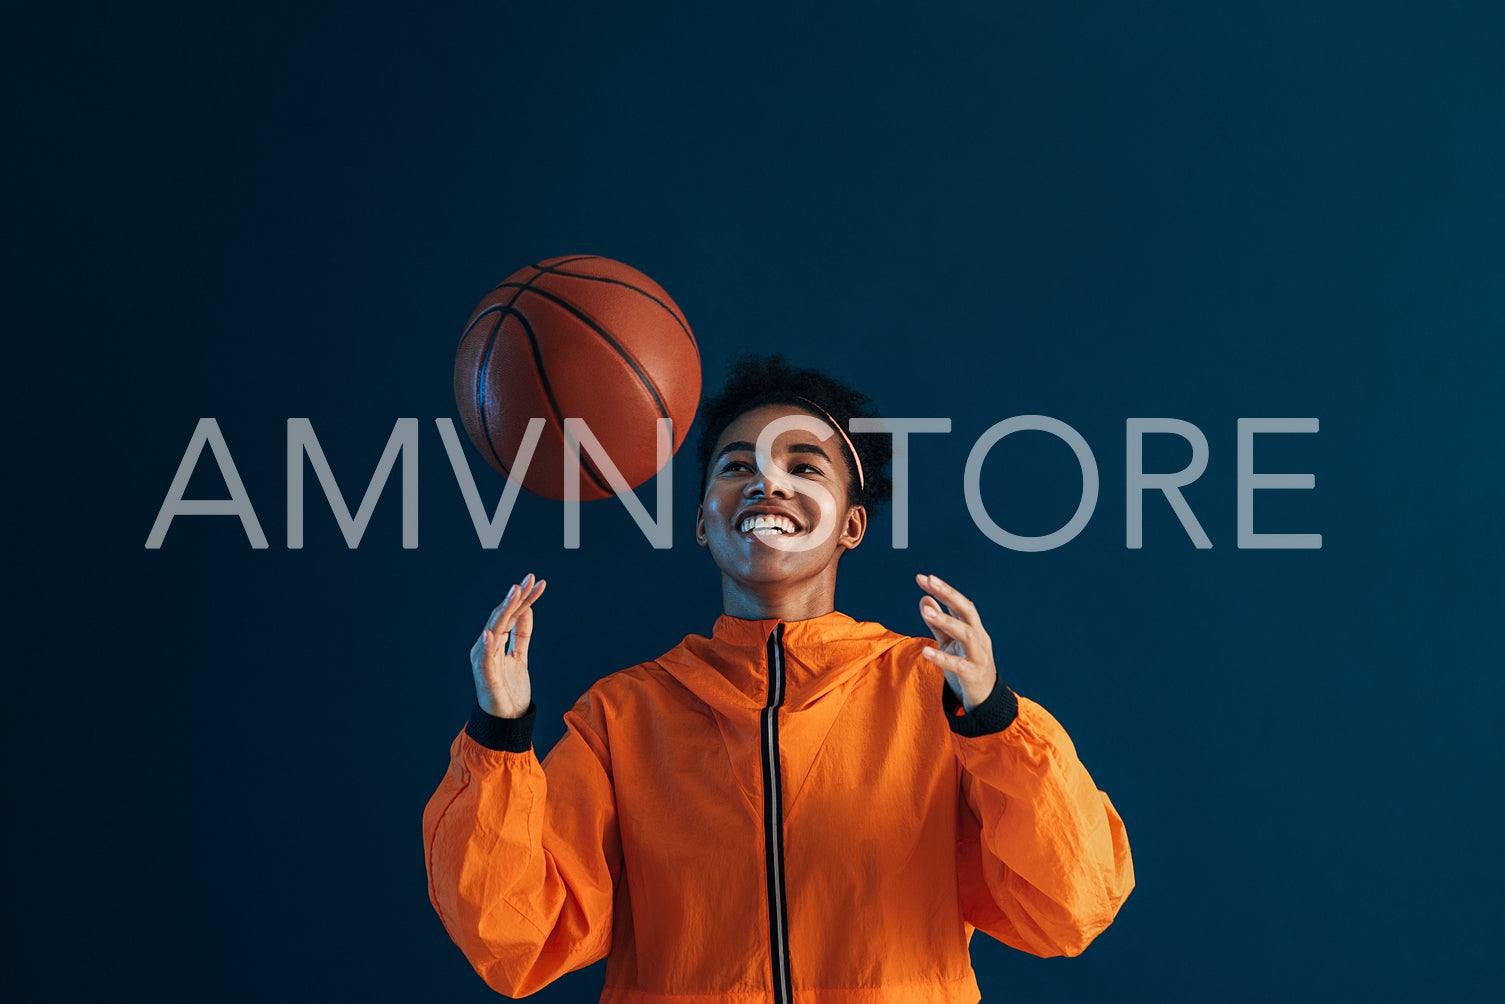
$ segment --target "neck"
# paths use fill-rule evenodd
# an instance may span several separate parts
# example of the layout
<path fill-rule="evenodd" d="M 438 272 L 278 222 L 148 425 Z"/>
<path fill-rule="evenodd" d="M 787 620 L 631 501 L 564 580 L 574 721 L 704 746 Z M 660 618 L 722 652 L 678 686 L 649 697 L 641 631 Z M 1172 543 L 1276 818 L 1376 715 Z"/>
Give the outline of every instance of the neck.
<path fill-rule="evenodd" d="M 835 578 L 834 574 L 799 583 L 778 582 L 765 584 L 738 583 L 723 575 L 723 610 L 728 617 L 751 620 L 778 619 L 788 621 L 808 620 L 834 611 Z"/>

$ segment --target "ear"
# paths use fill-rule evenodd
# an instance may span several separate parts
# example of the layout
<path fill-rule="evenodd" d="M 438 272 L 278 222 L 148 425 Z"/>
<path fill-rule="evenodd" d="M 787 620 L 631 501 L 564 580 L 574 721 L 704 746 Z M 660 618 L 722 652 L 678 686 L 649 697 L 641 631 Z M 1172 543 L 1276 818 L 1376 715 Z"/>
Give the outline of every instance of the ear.
<path fill-rule="evenodd" d="M 697 507 L 696 528 L 696 539 L 698 544 L 703 547 L 708 546 L 708 539 L 705 532 L 704 513 L 703 505 Z"/>
<path fill-rule="evenodd" d="M 839 541 L 840 545 L 847 549 L 853 549 L 859 545 L 864 535 L 867 524 L 867 509 L 863 506 L 854 506 L 849 509 L 846 523 Z"/>

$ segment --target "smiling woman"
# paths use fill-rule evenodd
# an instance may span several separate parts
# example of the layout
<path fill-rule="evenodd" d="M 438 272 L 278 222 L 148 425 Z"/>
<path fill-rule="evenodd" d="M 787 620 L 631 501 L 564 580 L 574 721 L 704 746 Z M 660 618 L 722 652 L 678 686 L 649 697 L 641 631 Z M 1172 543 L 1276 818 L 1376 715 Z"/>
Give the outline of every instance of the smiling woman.
<path fill-rule="evenodd" d="M 729 617 L 804 621 L 833 611 L 838 559 L 861 542 L 871 510 L 887 499 L 892 489 L 883 471 L 890 459 L 890 437 L 861 436 L 861 447 L 843 431 L 843 420 L 875 415 L 868 399 L 816 371 L 793 369 L 778 356 L 767 360 L 749 358 L 736 365 L 723 393 L 705 404 L 700 444 L 701 500 L 696 523 L 696 541 L 709 549 L 722 574 L 724 611 Z"/>
<path fill-rule="evenodd" d="M 933 638 L 911 638 L 839 613 L 834 606 L 837 564 L 862 542 L 870 512 L 889 496 L 887 437 L 847 435 L 850 419 L 873 414 L 867 398 L 816 371 L 795 369 L 777 357 L 743 360 L 701 414 L 702 487 L 695 532 L 720 571 L 724 609 L 709 637 L 694 635 L 658 658 L 599 680 L 564 717 L 569 731 L 541 763 L 531 747 L 534 707 L 526 666 L 534 606 L 545 586 L 528 575 L 496 609 L 471 652 L 478 705 L 451 747 L 450 767 L 423 814 L 431 903 L 477 972 L 496 990 L 518 998 L 605 956 L 604 1002 L 645 1002 L 673 994 L 677 1004 L 808 999 L 834 1004 L 898 1001 L 975 1002 L 981 997 L 967 949 L 974 928 L 1035 955 L 1076 955 L 1111 922 L 1135 881 L 1123 824 L 1052 716 L 999 681 L 990 638 L 969 598 L 934 575 L 916 575 L 920 611 Z"/>

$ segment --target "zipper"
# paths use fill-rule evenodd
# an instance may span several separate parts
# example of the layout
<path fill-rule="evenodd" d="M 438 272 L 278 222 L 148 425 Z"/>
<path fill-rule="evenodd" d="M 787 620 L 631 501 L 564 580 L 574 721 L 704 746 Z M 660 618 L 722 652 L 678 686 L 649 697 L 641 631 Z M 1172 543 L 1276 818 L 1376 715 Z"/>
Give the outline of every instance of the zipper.
<path fill-rule="evenodd" d="M 769 688 L 768 705 L 762 710 L 762 744 L 765 854 L 767 878 L 774 1001 L 778 1004 L 792 1004 L 792 982 L 788 951 L 789 945 L 784 860 L 782 796 L 778 732 L 778 711 L 784 699 L 785 681 L 782 639 L 785 624 L 780 621 L 767 641 Z"/>

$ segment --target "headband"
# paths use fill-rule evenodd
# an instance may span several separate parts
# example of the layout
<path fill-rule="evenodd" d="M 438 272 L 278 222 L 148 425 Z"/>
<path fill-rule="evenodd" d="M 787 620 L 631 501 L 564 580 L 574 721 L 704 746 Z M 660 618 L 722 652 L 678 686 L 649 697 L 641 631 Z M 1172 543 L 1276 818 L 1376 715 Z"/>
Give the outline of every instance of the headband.
<path fill-rule="evenodd" d="M 862 465 L 854 446 L 846 431 L 842 427 L 827 411 L 809 399 L 802 396 L 795 395 L 802 401 L 808 404 L 827 418 L 830 423 L 841 436 L 847 446 L 854 461 L 859 479 L 859 488 L 865 490 L 865 482 Z"/>

